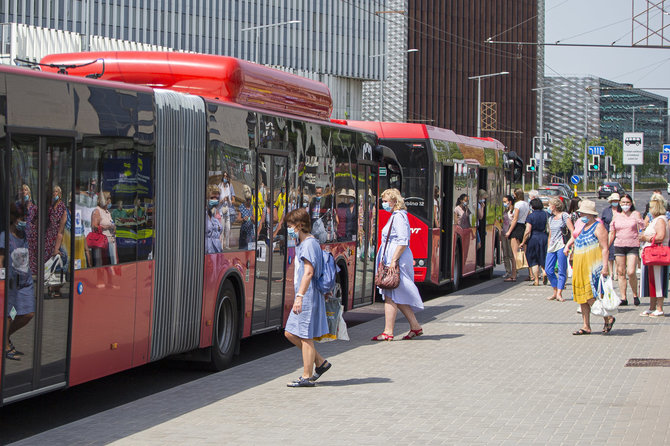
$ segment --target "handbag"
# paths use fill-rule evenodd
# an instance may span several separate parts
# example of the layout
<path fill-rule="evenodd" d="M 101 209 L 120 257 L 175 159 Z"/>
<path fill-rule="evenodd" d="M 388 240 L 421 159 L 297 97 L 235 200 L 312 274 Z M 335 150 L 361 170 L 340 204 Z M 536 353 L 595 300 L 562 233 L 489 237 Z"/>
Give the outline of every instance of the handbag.
<path fill-rule="evenodd" d="M 652 244 L 644 248 L 642 252 L 642 263 L 646 266 L 666 266 L 670 265 L 670 247 L 663 245 L 655 243 L 655 235 L 651 242 Z"/>
<path fill-rule="evenodd" d="M 566 222 L 567 218 L 565 212 L 562 217 L 563 222 L 563 226 L 561 228 L 561 232 L 564 244 L 567 244 L 570 239 L 571 235 L 568 227 Z"/>
<path fill-rule="evenodd" d="M 380 261 L 375 279 L 375 286 L 381 289 L 394 289 L 398 287 L 400 282 L 400 277 L 399 270 L 393 273 L 390 265 L 384 265 L 383 262 L 388 244 L 393 221 L 393 216 L 389 227 L 383 253 Z"/>
<path fill-rule="evenodd" d="M 94 231 L 91 231 L 86 237 L 87 246 L 90 248 L 100 248 L 107 249 L 108 245 L 108 241 L 107 238 L 101 231 L 99 228 Z"/>
<path fill-rule="evenodd" d="M 517 271 L 519 269 L 527 268 L 528 266 L 527 260 L 525 254 L 524 250 L 519 250 L 516 255 L 515 259 Z"/>

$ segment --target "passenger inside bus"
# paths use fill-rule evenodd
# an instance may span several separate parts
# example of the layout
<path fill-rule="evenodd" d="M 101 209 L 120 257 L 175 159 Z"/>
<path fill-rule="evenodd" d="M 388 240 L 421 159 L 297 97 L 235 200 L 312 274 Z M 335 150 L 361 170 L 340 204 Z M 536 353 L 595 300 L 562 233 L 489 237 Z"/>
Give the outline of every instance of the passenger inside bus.
<path fill-rule="evenodd" d="M 111 193 L 104 191 L 98 195 L 98 205 L 91 215 L 91 225 L 92 231 L 101 232 L 107 239 L 107 248 L 97 247 L 91 247 L 93 266 L 99 266 L 113 264 L 117 264 L 118 262 L 116 247 L 115 231 L 116 229 L 109 209 L 111 206 Z"/>
<path fill-rule="evenodd" d="M 208 197 L 205 224 L 205 253 L 208 254 L 222 252 L 221 236 L 223 229 L 220 216 L 217 211 L 220 201 L 220 190 L 215 186 L 210 186 Z"/>
<path fill-rule="evenodd" d="M 454 220 L 459 227 L 464 228 L 470 228 L 471 226 L 470 220 L 471 212 L 468 206 L 469 202 L 468 194 L 462 194 L 458 197 L 456 205 L 454 209 Z"/>
<path fill-rule="evenodd" d="M 338 195 L 338 200 L 339 202 L 336 210 L 337 214 L 337 233 L 338 241 L 354 241 L 357 229 L 357 224 L 355 204 L 355 194 L 353 189 L 341 189 Z"/>

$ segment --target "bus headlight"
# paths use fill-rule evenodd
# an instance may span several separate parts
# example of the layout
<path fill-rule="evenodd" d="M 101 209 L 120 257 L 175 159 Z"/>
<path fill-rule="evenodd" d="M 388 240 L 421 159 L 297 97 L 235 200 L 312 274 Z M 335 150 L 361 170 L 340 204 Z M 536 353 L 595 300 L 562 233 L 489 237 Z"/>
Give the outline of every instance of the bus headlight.
<path fill-rule="evenodd" d="M 424 259 L 420 259 L 420 261 L 419 259 L 417 263 L 418 265 L 418 266 L 422 267 L 426 265 L 426 263 Z"/>

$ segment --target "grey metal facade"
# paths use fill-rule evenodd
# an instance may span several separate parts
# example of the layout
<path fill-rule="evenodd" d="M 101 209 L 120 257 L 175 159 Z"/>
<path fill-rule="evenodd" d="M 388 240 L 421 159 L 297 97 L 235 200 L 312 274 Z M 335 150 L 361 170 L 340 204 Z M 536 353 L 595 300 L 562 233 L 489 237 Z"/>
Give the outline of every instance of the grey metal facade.
<path fill-rule="evenodd" d="M 385 1 L 365 0 L 348 1 L 304 0 L 143 0 L 135 2 L 128 0 L 4 0 L 0 6 L 0 23 L 12 22 L 42 27 L 164 46 L 185 51 L 233 56 L 265 64 L 359 79 L 379 79 L 382 61 L 368 56 L 382 53 L 385 19 L 374 12 L 386 8 Z M 301 23 L 270 27 L 259 31 L 259 54 L 255 55 L 256 31 L 241 31 L 245 28 L 283 22 L 299 19 Z"/>

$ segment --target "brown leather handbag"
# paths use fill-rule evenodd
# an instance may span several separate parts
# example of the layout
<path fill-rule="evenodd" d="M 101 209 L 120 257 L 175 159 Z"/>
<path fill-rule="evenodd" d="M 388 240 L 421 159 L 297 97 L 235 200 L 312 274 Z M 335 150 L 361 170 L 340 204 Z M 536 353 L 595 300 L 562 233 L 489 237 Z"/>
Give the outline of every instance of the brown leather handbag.
<path fill-rule="evenodd" d="M 387 233 L 387 237 L 382 255 L 375 278 L 375 286 L 381 289 L 394 289 L 398 287 L 400 282 L 399 268 L 394 274 L 392 271 L 390 266 L 382 264 L 384 259 L 389 239 L 393 221 L 393 216 Z"/>

